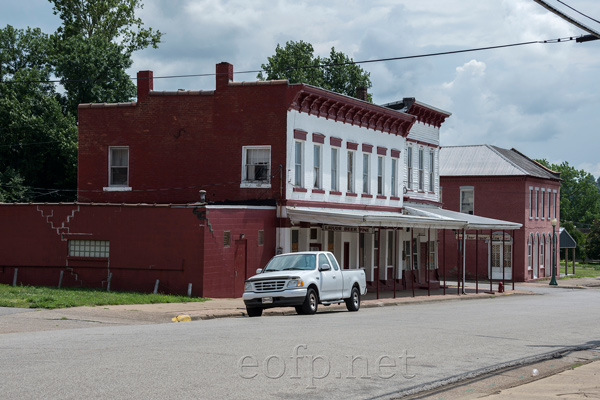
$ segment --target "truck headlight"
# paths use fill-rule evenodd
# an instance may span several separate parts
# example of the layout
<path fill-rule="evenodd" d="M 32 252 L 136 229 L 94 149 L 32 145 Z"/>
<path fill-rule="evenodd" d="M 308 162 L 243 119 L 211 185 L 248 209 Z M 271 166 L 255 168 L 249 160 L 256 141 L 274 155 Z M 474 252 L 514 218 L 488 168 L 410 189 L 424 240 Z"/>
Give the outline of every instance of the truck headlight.
<path fill-rule="evenodd" d="M 251 282 L 245 282 L 245 289 L 243 290 L 247 291 L 251 291 L 253 290 L 253 286 Z"/>
<path fill-rule="evenodd" d="M 290 288 L 303 287 L 303 281 L 300 279 L 293 279 L 289 281 L 288 280 L 287 287 Z"/>

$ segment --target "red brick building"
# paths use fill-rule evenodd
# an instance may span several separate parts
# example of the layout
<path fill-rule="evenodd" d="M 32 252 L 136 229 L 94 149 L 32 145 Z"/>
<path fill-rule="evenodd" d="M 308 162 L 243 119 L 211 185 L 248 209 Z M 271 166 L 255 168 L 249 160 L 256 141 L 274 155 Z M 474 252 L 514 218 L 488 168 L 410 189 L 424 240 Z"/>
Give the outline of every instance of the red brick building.
<path fill-rule="evenodd" d="M 474 230 L 467 238 L 465 252 L 469 257 L 466 264 L 468 276 L 472 278 L 477 274 L 487 280 L 492 270 L 494 279 L 513 279 L 510 271 L 514 270 L 516 281 L 526 281 L 551 276 L 553 220 L 560 221 L 560 174 L 550 170 L 514 149 L 509 150 L 490 145 L 468 146 L 443 147 L 440 157 L 440 176 L 443 193 L 442 199 L 445 209 L 518 223 L 522 225 L 520 229 L 505 233 L 504 238 L 500 230 L 484 230 L 479 232 L 476 242 Z M 457 265 L 457 247 L 456 236 L 451 232 L 445 232 L 446 248 L 446 262 L 450 265 Z M 556 258 L 559 253 L 558 233 L 558 221 L 556 227 Z M 473 256 L 476 252 L 483 255 L 476 263 Z"/>
<path fill-rule="evenodd" d="M 383 107 L 304 84 L 290 84 L 286 81 L 233 82 L 233 66 L 225 62 L 216 65 L 216 89 L 204 91 L 153 91 L 153 72 L 138 72 L 137 102 L 114 104 L 81 104 L 79 110 L 78 203 L 66 204 L 2 205 L 0 211 L 4 217 L 3 235 L 19 233 L 5 242 L 25 253 L 31 244 L 26 238 L 34 236 L 37 250 L 22 258 L 16 253 L 6 253 L 1 260 L 0 282 L 42 283 L 55 285 L 62 270 L 65 284 L 107 287 L 151 291 L 158 279 L 163 291 L 185 293 L 191 283 L 194 295 L 214 297 L 241 296 L 243 282 L 276 253 L 321 249 L 332 250 L 344 268 L 364 268 L 372 288 L 409 281 L 430 285 L 438 266 L 437 230 L 491 225 L 515 229 L 516 224 L 439 214 L 439 129 L 450 113 L 409 98 Z"/>

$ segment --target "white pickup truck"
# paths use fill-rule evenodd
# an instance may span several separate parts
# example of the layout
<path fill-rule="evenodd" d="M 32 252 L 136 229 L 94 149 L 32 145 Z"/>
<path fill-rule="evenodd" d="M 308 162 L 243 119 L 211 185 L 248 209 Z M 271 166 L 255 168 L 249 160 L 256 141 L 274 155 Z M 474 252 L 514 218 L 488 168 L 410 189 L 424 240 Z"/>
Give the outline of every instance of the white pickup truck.
<path fill-rule="evenodd" d="M 245 281 L 245 288 L 243 297 L 249 317 L 257 317 L 262 315 L 263 309 L 277 307 L 288 307 L 293 306 L 298 314 L 315 314 L 319 304 L 327 305 L 345 302 L 348 311 L 357 311 L 360 307 L 360 297 L 367 293 L 365 273 L 363 269 L 351 270 L 342 270 L 333 254 L 329 252 L 313 251 L 278 255 L 272 258 L 264 269 L 258 269 L 257 274 Z"/>

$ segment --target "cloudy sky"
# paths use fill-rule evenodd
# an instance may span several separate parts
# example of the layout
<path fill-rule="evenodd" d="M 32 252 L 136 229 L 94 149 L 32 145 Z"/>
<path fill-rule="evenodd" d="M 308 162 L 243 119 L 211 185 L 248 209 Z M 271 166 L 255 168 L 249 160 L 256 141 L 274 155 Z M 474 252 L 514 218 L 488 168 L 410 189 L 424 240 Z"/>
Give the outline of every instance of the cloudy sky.
<path fill-rule="evenodd" d="M 144 9 L 139 12 L 146 25 L 166 33 L 159 48 L 135 53 L 131 76 L 139 70 L 153 70 L 155 76 L 214 73 L 215 64 L 225 60 L 234 65 L 235 71 L 257 70 L 272 55 L 277 44 L 302 40 L 312 43 L 318 55 L 327 56 L 332 46 L 358 61 L 398 57 L 578 36 L 587 33 L 549 12 L 532 0 L 163 0 L 144 0 Z M 553 44 L 539 44 L 451 55 L 364 64 L 363 68 L 371 74 L 373 100 L 379 105 L 410 96 L 453 114 L 442 127 L 442 146 L 477 144 L 491 144 L 506 148 L 515 148 L 532 158 L 544 158 L 554 163 L 566 162 L 600 177 L 600 40 L 586 43 L 564 42 Z M 2 5 L 0 28 L 10 24 L 17 28 L 39 27 L 46 33 L 53 33 L 60 23 L 47 0 L 26 0 Z M 155 90 L 198 89 L 214 89 L 214 77 L 154 80 Z M 568 5 L 600 21 L 600 0 L 562 0 Z M 593 29 L 600 30 L 599 24 L 570 10 L 555 0 L 546 1 Z M 236 74 L 235 81 L 255 80 L 257 74 Z"/>

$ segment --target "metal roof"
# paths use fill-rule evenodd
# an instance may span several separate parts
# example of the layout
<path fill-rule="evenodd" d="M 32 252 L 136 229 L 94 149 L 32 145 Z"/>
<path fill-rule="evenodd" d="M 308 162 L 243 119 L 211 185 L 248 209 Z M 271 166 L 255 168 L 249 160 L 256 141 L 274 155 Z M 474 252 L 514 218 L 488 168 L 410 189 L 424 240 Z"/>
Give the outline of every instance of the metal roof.
<path fill-rule="evenodd" d="M 560 174 L 552 171 L 548 169 L 514 149 L 507 150 L 496 146 L 488 145 L 472 145 L 470 146 L 457 146 L 443 147 L 440 151 L 440 176 L 531 176 L 545 179 L 560 180 Z"/>
<path fill-rule="evenodd" d="M 561 227 L 560 229 L 559 227 L 559 239 L 560 247 L 561 249 L 566 248 L 576 248 L 577 244 L 575 240 L 568 232 L 565 228 Z"/>

